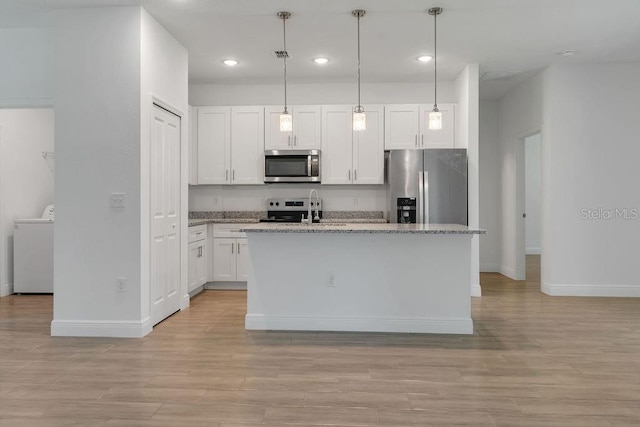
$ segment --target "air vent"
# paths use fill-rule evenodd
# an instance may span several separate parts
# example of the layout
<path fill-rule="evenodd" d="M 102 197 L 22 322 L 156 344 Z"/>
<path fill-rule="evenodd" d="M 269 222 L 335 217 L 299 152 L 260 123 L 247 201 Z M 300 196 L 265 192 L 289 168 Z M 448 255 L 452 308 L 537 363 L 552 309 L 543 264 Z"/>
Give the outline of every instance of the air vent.
<path fill-rule="evenodd" d="M 275 53 L 275 54 L 278 59 L 288 58 L 289 56 L 288 52 L 285 50 L 278 50 L 273 52 Z"/>

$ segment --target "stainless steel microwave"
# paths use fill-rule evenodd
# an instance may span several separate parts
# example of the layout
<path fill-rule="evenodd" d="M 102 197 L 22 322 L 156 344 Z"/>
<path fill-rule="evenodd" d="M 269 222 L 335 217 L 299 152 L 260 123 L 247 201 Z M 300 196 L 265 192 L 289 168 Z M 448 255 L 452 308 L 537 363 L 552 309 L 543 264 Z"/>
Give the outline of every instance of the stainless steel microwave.
<path fill-rule="evenodd" d="M 271 183 L 313 182 L 317 183 L 321 182 L 320 155 L 320 150 L 265 150 L 265 170 L 264 183 Z"/>

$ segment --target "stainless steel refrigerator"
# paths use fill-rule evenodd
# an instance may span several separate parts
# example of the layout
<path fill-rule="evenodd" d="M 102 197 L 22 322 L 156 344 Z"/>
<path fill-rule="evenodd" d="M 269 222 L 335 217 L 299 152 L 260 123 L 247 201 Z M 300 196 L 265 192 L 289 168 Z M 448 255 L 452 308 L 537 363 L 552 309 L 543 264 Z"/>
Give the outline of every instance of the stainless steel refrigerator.
<path fill-rule="evenodd" d="M 393 223 L 455 224 L 468 225 L 468 201 L 467 154 L 466 149 L 426 149 L 422 150 L 390 150 L 387 162 L 389 208 L 389 221 Z"/>

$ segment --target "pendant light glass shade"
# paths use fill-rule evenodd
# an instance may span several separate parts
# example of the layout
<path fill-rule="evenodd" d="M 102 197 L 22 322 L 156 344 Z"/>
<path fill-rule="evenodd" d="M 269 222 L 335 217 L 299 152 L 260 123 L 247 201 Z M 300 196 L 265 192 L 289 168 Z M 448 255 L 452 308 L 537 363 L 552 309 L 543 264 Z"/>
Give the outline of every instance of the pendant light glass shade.
<path fill-rule="evenodd" d="M 360 94 L 361 90 L 360 83 L 360 18 L 364 16 L 366 12 L 363 10 L 352 10 L 352 15 L 357 18 L 358 25 L 357 26 L 357 76 L 358 98 L 358 105 L 354 108 L 352 118 L 352 129 L 355 131 L 361 131 L 366 130 L 366 115 L 360 101 Z"/>
<path fill-rule="evenodd" d="M 441 130 L 442 128 L 442 114 L 439 110 L 435 109 L 433 111 L 429 112 L 429 116 L 428 127 L 431 130 Z"/>
<path fill-rule="evenodd" d="M 366 115 L 364 111 L 360 112 L 354 111 L 353 114 L 352 120 L 353 126 L 353 130 L 356 131 L 361 131 L 366 130 Z"/>
<path fill-rule="evenodd" d="M 285 111 L 280 115 L 279 119 L 280 123 L 280 131 L 285 132 L 291 132 L 292 130 L 292 115 L 286 111 Z"/>
<path fill-rule="evenodd" d="M 437 28 L 436 26 L 437 16 L 442 13 L 443 9 L 439 7 L 429 8 L 428 13 L 434 17 L 434 57 L 433 55 L 434 63 L 434 105 L 433 110 L 429 113 L 428 128 L 430 130 L 442 130 L 442 115 L 437 106 Z"/>

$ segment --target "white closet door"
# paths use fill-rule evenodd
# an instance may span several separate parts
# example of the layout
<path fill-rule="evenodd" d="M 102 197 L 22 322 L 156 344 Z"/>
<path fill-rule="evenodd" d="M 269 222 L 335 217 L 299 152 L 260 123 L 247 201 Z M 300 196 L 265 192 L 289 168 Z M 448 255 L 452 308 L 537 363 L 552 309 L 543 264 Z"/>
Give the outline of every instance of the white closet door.
<path fill-rule="evenodd" d="M 154 325 L 180 309 L 180 198 L 180 117 L 154 105 L 152 113 L 153 117 L 151 133 L 150 158 L 150 170 L 151 238 L 151 270 L 150 274 L 151 320 Z"/>

